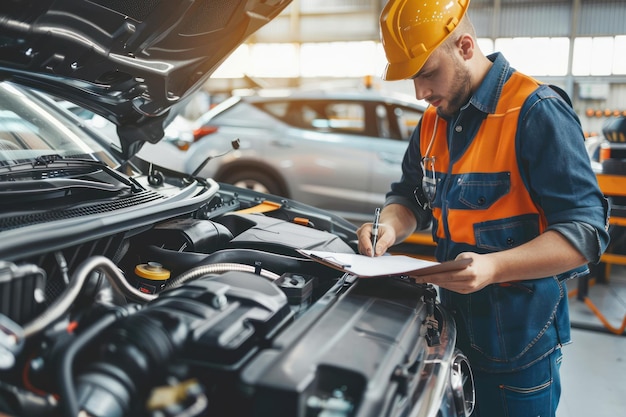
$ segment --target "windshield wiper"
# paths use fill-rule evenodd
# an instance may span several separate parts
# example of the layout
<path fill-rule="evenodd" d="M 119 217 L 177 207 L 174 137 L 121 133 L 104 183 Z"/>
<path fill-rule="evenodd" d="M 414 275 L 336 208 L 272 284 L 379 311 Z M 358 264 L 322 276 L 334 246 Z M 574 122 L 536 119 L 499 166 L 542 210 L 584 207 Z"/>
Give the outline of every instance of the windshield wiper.
<path fill-rule="evenodd" d="M 38 156 L 36 157 L 34 162 L 33 163 L 34 166 L 44 165 L 48 166 L 47 165 L 55 161 L 62 160 L 66 159 L 65 158 L 58 154 L 47 154 L 49 155 L 44 155 Z"/>
<path fill-rule="evenodd" d="M 15 164 L 8 166 L 0 167 L 0 191 L 18 194 L 30 194 L 38 192 L 53 191 L 81 188 L 103 191 L 114 192 L 128 191 L 135 192 L 142 190 L 141 186 L 128 177 L 116 171 L 100 161 L 85 159 L 65 158 L 57 154 L 39 156 L 32 161 Z"/>

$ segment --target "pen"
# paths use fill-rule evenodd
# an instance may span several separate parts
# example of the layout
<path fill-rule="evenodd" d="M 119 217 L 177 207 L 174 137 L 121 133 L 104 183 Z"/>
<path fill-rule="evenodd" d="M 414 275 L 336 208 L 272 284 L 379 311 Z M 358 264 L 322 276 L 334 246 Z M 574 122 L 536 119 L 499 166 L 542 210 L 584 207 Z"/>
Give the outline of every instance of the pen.
<path fill-rule="evenodd" d="M 378 233 L 380 214 L 380 208 L 376 208 L 374 220 L 372 228 L 372 257 L 375 256 L 377 239 L 378 237 Z"/>

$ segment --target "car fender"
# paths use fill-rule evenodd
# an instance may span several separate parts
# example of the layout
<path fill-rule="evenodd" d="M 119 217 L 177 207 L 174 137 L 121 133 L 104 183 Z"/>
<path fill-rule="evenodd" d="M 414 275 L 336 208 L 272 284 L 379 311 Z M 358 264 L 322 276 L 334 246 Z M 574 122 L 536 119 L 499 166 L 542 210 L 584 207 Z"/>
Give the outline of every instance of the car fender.
<path fill-rule="evenodd" d="M 283 196 L 288 198 L 292 195 L 292 191 L 284 177 L 278 168 L 261 160 L 246 158 L 239 158 L 237 159 L 232 159 L 229 161 L 223 162 L 217 169 L 214 176 L 214 179 L 219 182 L 223 182 L 234 172 L 247 170 L 252 170 L 269 176 L 276 181 L 285 192 Z"/>

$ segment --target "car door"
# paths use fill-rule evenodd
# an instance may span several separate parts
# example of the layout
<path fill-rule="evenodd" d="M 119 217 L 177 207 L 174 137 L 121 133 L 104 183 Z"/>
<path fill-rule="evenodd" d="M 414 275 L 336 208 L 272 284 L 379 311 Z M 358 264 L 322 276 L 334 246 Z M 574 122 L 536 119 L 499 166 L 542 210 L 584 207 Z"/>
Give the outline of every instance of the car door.
<path fill-rule="evenodd" d="M 365 133 L 365 111 L 362 103 L 320 98 L 321 99 L 291 99 L 282 103 L 274 102 L 263 107 L 273 113 L 288 125 L 280 139 L 275 140 L 267 150 L 269 157 L 278 162 L 286 179 L 290 184 L 290 193 L 293 198 L 309 204 L 336 212 L 349 218 L 355 213 L 365 213 L 370 185 L 367 163 L 371 151 Z M 286 107 L 280 107 L 286 102 Z"/>
<path fill-rule="evenodd" d="M 380 207 L 384 203 L 385 195 L 389 190 L 392 182 L 398 181 L 401 176 L 401 163 L 411 135 L 424 113 L 421 108 L 398 104 L 392 104 L 380 102 L 372 102 L 368 110 L 368 120 L 375 121 L 376 134 L 371 135 L 368 139 L 370 146 L 369 158 L 367 162 L 368 166 L 369 183 L 368 198 L 366 204 L 366 213 L 373 213 L 376 207 Z M 364 221 L 370 221 L 366 217 Z"/>
<path fill-rule="evenodd" d="M 283 119 L 289 126 L 280 140 L 269 150 L 272 159 L 279 160 L 286 178 L 291 184 L 291 194 L 293 198 L 340 214 L 356 223 L 370 220 L 375 208 L 382 206 L 391 182 L 399 180 L 401 173 L 401 162 L 411 133 L 423 113 L 420 109 L 373 100 L 331 98 L 315 100 L 290 100 L 287 108 L 282 108 Z"/>

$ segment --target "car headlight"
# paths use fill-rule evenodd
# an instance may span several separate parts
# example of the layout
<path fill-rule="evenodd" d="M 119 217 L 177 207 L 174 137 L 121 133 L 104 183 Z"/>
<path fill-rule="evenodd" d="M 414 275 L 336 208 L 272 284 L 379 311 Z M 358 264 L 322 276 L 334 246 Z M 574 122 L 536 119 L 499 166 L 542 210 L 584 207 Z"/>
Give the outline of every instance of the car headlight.
<path fill-rule="evenodd" d="M 450 382 L 457 415 L 460 417 L 469 417 L 473 411 L 475 403 L 475 392 L 473 376 L 469 362 L 466 356 L 462 352 L 457 350 L 454 355 L 451 365 Z"/>

